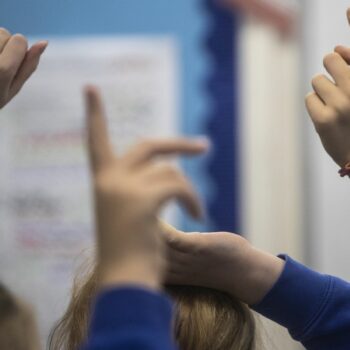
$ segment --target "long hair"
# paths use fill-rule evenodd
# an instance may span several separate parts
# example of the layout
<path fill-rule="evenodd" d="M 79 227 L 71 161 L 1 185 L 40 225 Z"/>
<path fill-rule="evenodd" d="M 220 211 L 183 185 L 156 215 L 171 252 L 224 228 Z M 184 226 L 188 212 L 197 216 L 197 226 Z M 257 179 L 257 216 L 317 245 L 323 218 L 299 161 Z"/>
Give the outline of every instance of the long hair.
<path fill-rule="evenodd" d="M 167 286 L 165 289 L 175 302 L 176 307 L 173 334 L 180 350 L 256 350 L 256 329 L 254 316 L 247 306 L 231 296 L 225 293 L 207 288 L 187 286 Z M 91 269 L 83 276 L 79 275 L 75 280 L 70 301 L 66 311 L 51 333 L 49 341 L 49 350 L 76 350 L 84 343 L 88 331 L 91 307 L 97 291 L 97 274 L 95 269 Z"/>

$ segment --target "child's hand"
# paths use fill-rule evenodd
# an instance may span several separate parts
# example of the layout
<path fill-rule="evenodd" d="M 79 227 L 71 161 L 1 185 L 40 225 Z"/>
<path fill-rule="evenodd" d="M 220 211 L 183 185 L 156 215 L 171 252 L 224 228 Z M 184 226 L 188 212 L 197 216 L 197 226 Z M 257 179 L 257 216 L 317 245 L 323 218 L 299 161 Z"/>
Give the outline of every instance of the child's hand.
<path fill-rule="evenodd" d="M 172 199 L 178 199 L 193 217 L 198 218 L 202 215 L 199 202 L 191 185 L 181 173 L 170 165 L 158 164 L 154 162 L 157 157 L 182 154 L 199 154 L 206 150 L 206 146 L 203 142 L 181 139 L 148 141 L 138 144 L 123 156 L 119 157 L 114 154 L 110 144 L 101 100 L 96 89 L 92 87 L 86 89 L 88 133 L 88 140 L 95 193 L 96 217 L 97 223 L 98 257 L 102 285 L 119 284 L 140 284 L 155 288 L 160 287 L 164 262 L 162 238 L 160 234 L 160 228 L 157 216 L 165 203 Z"/>
<path fill-rule="evenodd" d="M 334 80 L 334 82 L 324 75 L 318 75 L 312 81 L 314 92 L 307 95 L 306 100 L 306 106 L 317 131 L 326 150 L 336 163 L 341 167 L 345 166 L 350 160 L 350 68 L 343 58 L 337 53 L 331 53 L 324 57 L 324 66 Z"/>
<path fill-rule="evenodd" d="M 25 83 L 36 69 L 39 63 L 40 58 L 48 43 L 45 41 L 39 42 L 35 44 L 28 50 L 28 43 L 26 38 L 20 34 L 12 35 L 5 29 L 0 28 L 0 109 L 4 107 L 20 90 Z"/>
<path fill-rule="evenodd" d="M 324 147 L 327 152 L 340 167 L 344 167 L 350 160 L 350 67 L 347 65 L 350 60 L 350 54 L 349 50 L 342 46 L 337 46 L 334 53 L 330 53 L 324 57 L 324 65 L 327 71 L 333 79 L 333 81 L 324 75 L 318 75 L 312 80 L 312 84 L 314 91 L 306 96 L 306 106 Z M 350 11 L 348 10 L 347 15 L 350 20 Z"/>
<path fill-rule="evenodd" d="M 276 282 L 283 270 L 285 262 L 280 258 L 253 248 L 247 240 L 238 235 L 224 232 L 210 233 L 183 233 L 168 225 L 163 223 L 162 230 L 167 244 L 167 266 L 166 283 L 178 285 L 196 285 L 221 290 L 230 294 L 250 305 L 260 302 Z"/>

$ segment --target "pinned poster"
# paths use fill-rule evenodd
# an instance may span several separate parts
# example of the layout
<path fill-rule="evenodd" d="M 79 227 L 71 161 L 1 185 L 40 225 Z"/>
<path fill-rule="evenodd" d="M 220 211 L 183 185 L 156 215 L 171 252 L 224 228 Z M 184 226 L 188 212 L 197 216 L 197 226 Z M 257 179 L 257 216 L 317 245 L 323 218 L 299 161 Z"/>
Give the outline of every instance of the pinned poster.
<path fill-rule="evenodd" d="M 0 210 L 2 217 L 0 224 L 1 239 L 0 252 L 0 275 L 2 280 L 33 303 L 38 311 L 43 335 L 47 335 L 51 326 L 64 309 L 64 296 L 69 288 L 75 259 L 86 248 L 91 247 L 94 227 L 90 183 L 84 136 L 84 109 L 82 89 L 85 84 L 94 84 L 101 88 L 107 109 L 110 135 L 117 151 L 121 153 L 132 144 L 141 139 L 170 137 L 177 135 L 178 77 L 177 47 L 173 40 L 166 37 L 147 38 L 139 37 L 106 38 L 79 38 L 52 40 L 38 71 L 16 99 L 8 106 L 3 115 L 6 125 L 2 128 L 1 175 L 0 189 L 1 193 Z M 165 214 L 167 221 L 175 223 L 175 209 L 170 208 Z M 58 305 L 52 305 L 52 300 L 62 300 Z"/>

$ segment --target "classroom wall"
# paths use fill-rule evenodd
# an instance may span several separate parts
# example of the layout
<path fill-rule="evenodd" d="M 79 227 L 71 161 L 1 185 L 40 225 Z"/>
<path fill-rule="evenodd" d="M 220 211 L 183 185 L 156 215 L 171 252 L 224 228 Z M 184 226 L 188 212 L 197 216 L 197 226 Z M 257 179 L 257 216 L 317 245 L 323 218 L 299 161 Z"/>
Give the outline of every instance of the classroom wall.
<path fill-rule="evenodd" d="M 297 38 L 293 35 L 282 37 L 281 32 L 268 23 L 251 18 L 244 22 L 240 35 L 240 97 L 241 114 L 240 123 L 241 162 L 243 203 L 243 231 L 255 247 L 274 254 L 286 253 L 299 261 L 303 261 L 303 227 L 302 218 L 303 200 L 301 190 L 302 178 L 300 154 L 301 149 L 300 138 L 301 118 L 299 114 L 300 101 L 299 96 L 299 47 Z M 287 330 L 262 317 L 261 330 L 264 343 L 263 349 L 277 349 L 294 350 L 302 348 L 288 336 Z"/>
<path fill-rule="evenodd" d="M 299 71 L 301 81 L 295 117 L 301 126 L 299 138 L 301 149 L 299 155 L 302 165 L 302 225 L 299 221 L 299 211 L 294 211 L 296 219 L 293 223 L 295 228 L 301 227 L 302 233 L 301 238 L 298 231 L 295 237 L 291 237 L 295 255 L 321 271 L 338 275 L 344 278 L 350 279 L 350 266 L 347 262 L 350 239 L 347 214 L 350 191 L 348 179 L 340 179 L 337 174 L 338 168 L 324 152 L 305 111 L 302 98 L 310 89 L 310 81 L 313 75 L 324 71 L 322 65 L 322 57 L 338 43 L 347 44 L 350 29 L 346 21 L 345 12 L 349 2 L 345 0 L 305 0 L 299 2 L 302 7 L 303 25 L 299 34 L 301 45 L 301 65 Z M 199 43 L 207 24 L 200 0 L 189 1 L 185 0 L 172 1 L 158 0 L 106 0 L 98 2 L 91 0 L 62 0 L 55 2 L 40 0 L 23 1 L 19 0 L 0 0 L 0 26 L 4 26 L 15 32 L 22 32 L 27 35 L 43 38 L 47 36 L 107 35 L 132 35 L 141 33 L 148 35 L 169 34 L 179 41 L 182 65 L 181 98 L 182 131 L 188 134 L 198 132 L 199 119 L 207 107 L 206 95 L 199 87 L 203 82 L 204 72 L 209 64 L 203 54 L 203 48 Z M 270 249 L 275 252 L 289 241 L 280 242 L 280 237 L 274 241 L 272 236 Z M 280 226 L 264 226 L 270 235 L 287 223 L 280 221 Z M 50 311 L 54 316 L 64 303 L 55 301 Z M 57 297 L 60 301 L 66 293 L 65 286 L 61 286 L 61 291 Z M 197 184 L 201 182 L 197 169 L 192 172 Z M 49 326 L 42 330 L 42 336 L 47 335 Z M 263 245 L 266 241 L 262 235 L 259 239 Z M 294 206 L 300 198 L 293 198 Z M 295 161 L 295 150 L 291 150 L 293 158 Z M 251 229 L 252 235 L 256 234 L 256 230 Z M 265 186 L 266 196 L 270 193 Z M 158 15 L 162 13 L 170 14 L 165 16 Z M 273 216 L 269 223 L 274 224 Z M 258 221 L 254 223 L 259 228 Z"/>
<path fill-rule="evenodd" d="M 26 1 L 16 0 L 0 0 L 0 26 L 8 28 L 13 33 L 20 32 L 32 38 L 48 39 L 52 38 L 102 36 L 116 37 L 139 36 L 153 37 L 162 36 L 168 37 L 176 43 L 179 53 L 178 66 L 180 73 L 179 100 L 179 131 L 188 135 L 201 133 L 201 119 L 207 109 L 207 93 L 203 87 L 207 63 L 202 42 L 208 26 L 206 13 L 201 0 L 190 1 L 186 0 L 171 1 L 157 0 L 106 0 L 102 1 L 86 0 L 63 0 L 57 1 L 35 0 Z M 4 281 L 20 295 L 31 301 L 37 311 L 42 341 L 44 343 L 54 322 L 62 313 L 67 302 L 71 286 L 74 262 L 69 259 L 69 268 L 60 266 L 53 272 L 47 273 L 47 263 L 41 263 L 46 258 L 44 253 L 41 257 L 22 256 L 22 264 L 28 273 L 19 274 L 13 271 L 10 262 L 6 267 L 1 263 L 0 279 Z M 194 177 L 196 186 L 205 190 L 208 186 L 201 175 L 199 162 L 193 162 L 187 169 L 188 173 Z M 0 133 L 0 144 L 4 141 Z M 0 182 L 2 175 L 7 176 L 0 171 Z M 4 146 L 3 151 L 5 157 L 6 150 Z M 76 99 L 81 99 L 80 94 Z"/>
<path fill-rule="evenodd" d="M 203 134 L 203 118 L 207 116 L 208 104 L 207 92 L 205 85 L 206 74 L 210 69 L 211 62 L 207 56 L 204 41 L 211 24 L 204 1 L 200 0 L 189 1 L 181 0 L 175 2 L 160 0 L 106 0 L 102 1 L 86 0 L 77 0 L 73 1 L 65 0 L 56 1 L 34 0 L 29 1 L 13 0 L 1 0 L 0 7 L 0 26 L 6 27 L 13 32 L 20 32 L 30 37 L 42 38 L 76 36 L 134 36 L 170 36 L 178 44 L 179 52 L 180 87 L 179 114 L 179 131 L 185 135 Z M 202 195 L 206 197 L 209 190 L 209 182 L 202 174 L 203 160 L 194 159 L 191 163 L 183 162 L 187 174 L 195 180 L 196 187 L 201 190 Z M 203 225 L 199 225 L 191 221 L 182 219 L 183 229 L 190 230 L 203 229 Z"/>

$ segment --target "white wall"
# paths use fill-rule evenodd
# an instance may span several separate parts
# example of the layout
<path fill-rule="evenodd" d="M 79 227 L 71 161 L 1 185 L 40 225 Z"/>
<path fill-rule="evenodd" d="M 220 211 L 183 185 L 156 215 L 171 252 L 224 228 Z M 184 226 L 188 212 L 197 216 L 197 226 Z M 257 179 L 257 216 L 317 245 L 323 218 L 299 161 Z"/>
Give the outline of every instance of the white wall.
<path fill-rule="evenodd" d="M 302 244 L 301 187 L 300 137 L 300 124 L 298 119 L 299 109 L 299 59 L 298 46 L 296 40 L 292 38 L 284 38 L 273 28 L 265 24 L 254 21 L 246 21 L 241 34 L 241 117 L 242 170 L 244 217 L 244 232 L 255 246 L 273 253 L 287 253 L 300 260 L 303 258 Z"/>
<path fill-rule="evenodd" d="M 334 274 L 350 280 L 350 265 L 349 261 L 350 245 L 350 227 L 349 223 L 350 195 L 350 184 L 349 179 L 341 179 L 337 174 L 338 168 L 326 154 L 323 149 L 303 108 L 304 125 L 305 177 L 304 185 L 305 213 L 305 235 L 304 239 L 306 243 L 307 259 L 314 267 L 323 272 Z M 326 0 L 305 0 L 302 2 L 303 8 L 303 29 L 301 34 L 303 43 L 302 52 L 303 73 L 304 81 L 302 91 L 303 96 L 310 88 L 310 81 L 312 76 L 320 72 L 325 73 L 322 64 L 322 59 L 325 54 L 331 51 L 338 43 L 350 45 L 350 30 L 346 18 L 346 10 L 350 2 L 345 0 L 330 1 Z"/>
<path fill-rule="evenodd" d="M 243 26 L 240 37 L 241 113 L 241 144 L 242 170 L 243 232 L 255 246 L 275 254 L 285 252 L 299 260 L 303 258 L 301 175 L 301 169 L 300 148 L 299 89 L 299 52 L 296 38 L 285 38 L 274 28 L 264 23 L 250 19 Z M 293 350 L 301 348 L 291 338 L 283 328 L 265 320 L 262 324 L 263 331 L 264 349 L 278 349 Z"/>
<path fill-rule="evenodd" d="M 348 213 L 350 206 L 350 179 L 341 179 L 337 173 L 338 168 L 324 151 L 306 112 L 304 104 L 304 96 L 311 88 L 310 82 L 314 74 L 325 73 L 322 63 L 323 56 L 332 51 L 337 44 L 350 44 L 350 29 L 346 19 L 346 10 L 350 2 L 343 0 L 300 0 L 302 18 L 298 33 L 300 45 L 299 50 L 296 41 L 288 42 L 279 39 L 273 31 L 260 23 L 248 22 L 242 32 L 241 41 L 242 61 L 241 65 L 242 97 L 242 136 L 244 224 L 244 231 L 255 245 L 275 253 L 283 251 L 323 272 L 333 274 L 350 280 L 350 222 Z M 270 333 L 272 340 L 267 348 L 297 349 L 297 345 L 289 341 L 284 332 L 277 328 Z M 301 53 L 299 61 L 297 55 L 297 51 Z"/>

